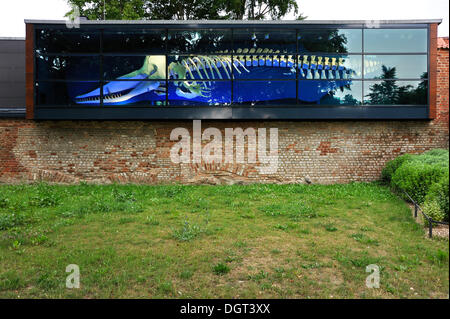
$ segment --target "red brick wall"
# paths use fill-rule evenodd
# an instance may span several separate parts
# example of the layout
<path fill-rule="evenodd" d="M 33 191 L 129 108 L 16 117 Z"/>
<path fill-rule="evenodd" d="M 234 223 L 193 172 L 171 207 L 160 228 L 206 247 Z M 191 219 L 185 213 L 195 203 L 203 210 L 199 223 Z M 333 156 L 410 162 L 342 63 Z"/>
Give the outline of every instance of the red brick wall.
<path fill-rule="evenodd" d="M 447 136 L 448 134 L 449 112 L 449 49 L 448 48 L 444 49 L 438 49 L 437 52 L 437 106 L 436 119 L 447 124 Z"/>
<path fill-rule="evenodd" d="M 12 182 L 41 180 L 71 183 L 83 180 L 102 183 L 115 182 L 163 183 L 176 181 L 182 182 L 230 183 L 235 181 L 246 182 L 303 182 L 308 179 L 315 183 L 326 183 L 377 180 L 386 161 L 406 152 L 415 153 L 438 147 L 448 147 L 448 123 L 443 116 L 434 121 L 365 121 L 303 122 L 202 122 L 202 128 L 213 126 L 222 129 L 222 135 L 225 127 L 277 127 L 279 131 L 279 169 L 276 175 L 259 175 L 254 165 L 221 165 L 214 167 L 206 165 L 197 166 L 193 164 L 173 164 L 169 157 L 170 148 L 173 144 L 169 138 L 172 129 L 178 127 L 192 128 L 192 122 L 177 122 L 85 121 L 37 122 L 25 120 L 0 120 L 0 182 Z"/>
<path fill-rule="evenodd" d="M 449 144 L 449 73 L 449 49 L 439 49 L 437 56 L 437 75 L 436 118 L 432 121 L 368 121 L 228 122 L 202 121 L 202 129 L 213 126 L 220 128 L 224 135 L 224 127 L 277 127 L 279 131 L 279 169 L 275 175 L 259 175 L 254 164 L 217 166 L 186 164 L 173 164 L 169 157 L 170 148 L 173 144 L 169 138 L 172 129 L 178 127 L 192 128 L 192 122 L 128 121 L 38 121 L 11 119 L 0 119 L 0 182 L 27 182 L 41 180 L 53 182 L 73 183 L 83 180 L 102 183 L 115 182 L 159 183 L 176 182 L 228 183 L 239 182 L 304 182 L 309 179 L 314 183 L 327 183 L 376 180 L 387 161 L 403 153 L 418 153 L 434 148 L 448 148 Z"/>

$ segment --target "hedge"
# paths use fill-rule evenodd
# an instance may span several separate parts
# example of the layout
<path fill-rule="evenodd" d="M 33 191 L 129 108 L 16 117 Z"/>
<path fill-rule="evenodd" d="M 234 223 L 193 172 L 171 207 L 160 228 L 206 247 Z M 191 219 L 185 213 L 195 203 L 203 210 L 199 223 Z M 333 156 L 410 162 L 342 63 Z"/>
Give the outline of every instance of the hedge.
<path fill-rule="evenodd" d="M 429 191 L 425 199 L 425 203 L 433 203 L 437 205 L 440 209 L 444 216 L 443 220 L 449 222 L 449 174 L 447 170 L 447 173 L 436 183 L 431 186 Z"/>
<path fill-rule="evenodd" d="M 395 172 L 403 163 L 411 160 L 412 156 L 411 154 L 404 154 L 388 162 L 385 167 L 382 171 L 382 180 L 388 183 L 390 183 L 392 179 L 392 177 Z"/>
<path fill-rule="evenodd" d="M 449 210 L 449 150 L 435 149 L 419 155 L 404 154 L 387 163 L 382 172 L 382 180 L 391 185 L 391 187 L 397 190 L 405 190 L 418 204 L 424 204 L 424 210 L 428 210 L 431 215 L 438 220 L 448 220 Z"/>

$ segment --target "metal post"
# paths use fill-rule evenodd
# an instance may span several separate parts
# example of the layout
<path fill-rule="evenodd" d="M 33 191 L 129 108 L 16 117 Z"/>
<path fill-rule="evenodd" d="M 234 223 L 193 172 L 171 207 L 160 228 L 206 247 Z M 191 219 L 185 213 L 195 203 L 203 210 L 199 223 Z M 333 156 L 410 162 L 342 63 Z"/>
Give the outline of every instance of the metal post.
<path fill-rule="evenodd" d="M 417 216 L 418 208 L 416 203 L 414 203 L 414 217 L 417 218 Z"/>
<path fill-rule="evenodd" d="M 430 219 L 428 220 L 429 226 L 429 238 L 432 238 L 432 223 Z"/>

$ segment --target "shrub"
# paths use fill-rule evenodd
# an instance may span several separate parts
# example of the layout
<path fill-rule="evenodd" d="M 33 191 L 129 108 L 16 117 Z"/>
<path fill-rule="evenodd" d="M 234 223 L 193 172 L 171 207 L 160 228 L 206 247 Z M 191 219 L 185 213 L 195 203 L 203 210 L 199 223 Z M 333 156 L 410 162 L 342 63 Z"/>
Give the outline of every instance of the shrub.
<path fill-rule="evenodd" d="M 387 183 L 390 183 L 393 176 L 395 172 L 403 163 L 411 160 L 412 156 L 411 154 L 404 154 L 388 162 L 385 167 L 382 171 L 382 180 Z"/>
<path fill-rule="evenodd" d="M 426 201 L 422 208 L 425 214 L 432 219 L 436 221 L 440 221 L 444 220 L 445 216 L 439 205 L 436 201 Z M 427 221 L 426 219 L 426 224 L 428 224 Z"/>
<path fill-rule="evenodd" d="M 425 202 L 426 203 L 432 202 L 436 204 L 442 212 L 443 218 L 442 220 L 447 221 L 449 220 L 449 173 L 447 172 L 439 181 L 431 186 L 429 191 L 426 197 Z"/>
<path fill-rule="evenodd" d="M 434 165 L 438 165 L 444 167 L 448 167 L 449 161 L 449 152 L 448 150 L 440 149 L 436 149 L 423 153 L 424 154 L 414 156 L 413 159 L 419 161 L 423 163 Z"/>
<path fill-rule="evenodd" d="M 436 183 L 448 172 L 448 168 L 446 169 L 440 166 L 421 163 L 415 160 L 410 162 L 406 162 L 397 169 L 392 177 L 391 184 L 394 188 L 405 190 L 417 203 L 423 203 L 428 192 L 431 186 Z"/>
<path fill-rule="evenodd" d="M 437 221 L 448 220 L 449 210 L 449 151 L 442 149 L 435 149 L 419 155 L 415 155 L 405 154 L 387 163 L 386 167 L 382 171 L 382 180 L 389 183 L 395 189 L 400 190 L 404 190 L 411 196 L 413 200 L 420 204 L 423 204 L 425 213 Z"/>

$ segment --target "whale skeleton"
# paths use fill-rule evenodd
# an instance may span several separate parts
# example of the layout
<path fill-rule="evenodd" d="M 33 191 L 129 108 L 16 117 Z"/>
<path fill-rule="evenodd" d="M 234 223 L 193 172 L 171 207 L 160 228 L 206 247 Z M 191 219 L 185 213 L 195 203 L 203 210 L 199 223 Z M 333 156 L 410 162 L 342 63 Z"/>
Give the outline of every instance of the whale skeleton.
<path fill-rule="evenodd" d="M 346 65 L 346 58 L 342 57 L 307 55 L 299 55 L 296 62 L 296 56 L 282 53 L 278 50 L 266 49 L 245 48 L 238 49 L 232 54 L 222 50 L 212 55 L 205 55 L 187 56 L 170 63 L 167 67 L 168 79 L 176 86 L 176 95 L 189 99 L 200 97 L 207 98 L 211 96 L 210 88 L 213 80 L 219 80 L 230 79 L 236 76 L 245 77 L 245 73 L 251 73 L 253 69 L 261 67 L 286 68 L 293 72 L 298 68 L 298 75 L 300 79 L 350 80 L 354 74 L 359 75 L 353 69 Z M 125 75 L 121 76 L 90 92 L 76 96 L 74 101 L 78 104 L 99 104 L 101 92 L 103 89 L 103 104 L 124 103 L 139 95 L 151 92 L 161 96 L 166 94 L 166 59 L 164 55 L 147 55 L 144 60 L 143 66 L 139 69 Z"/>

